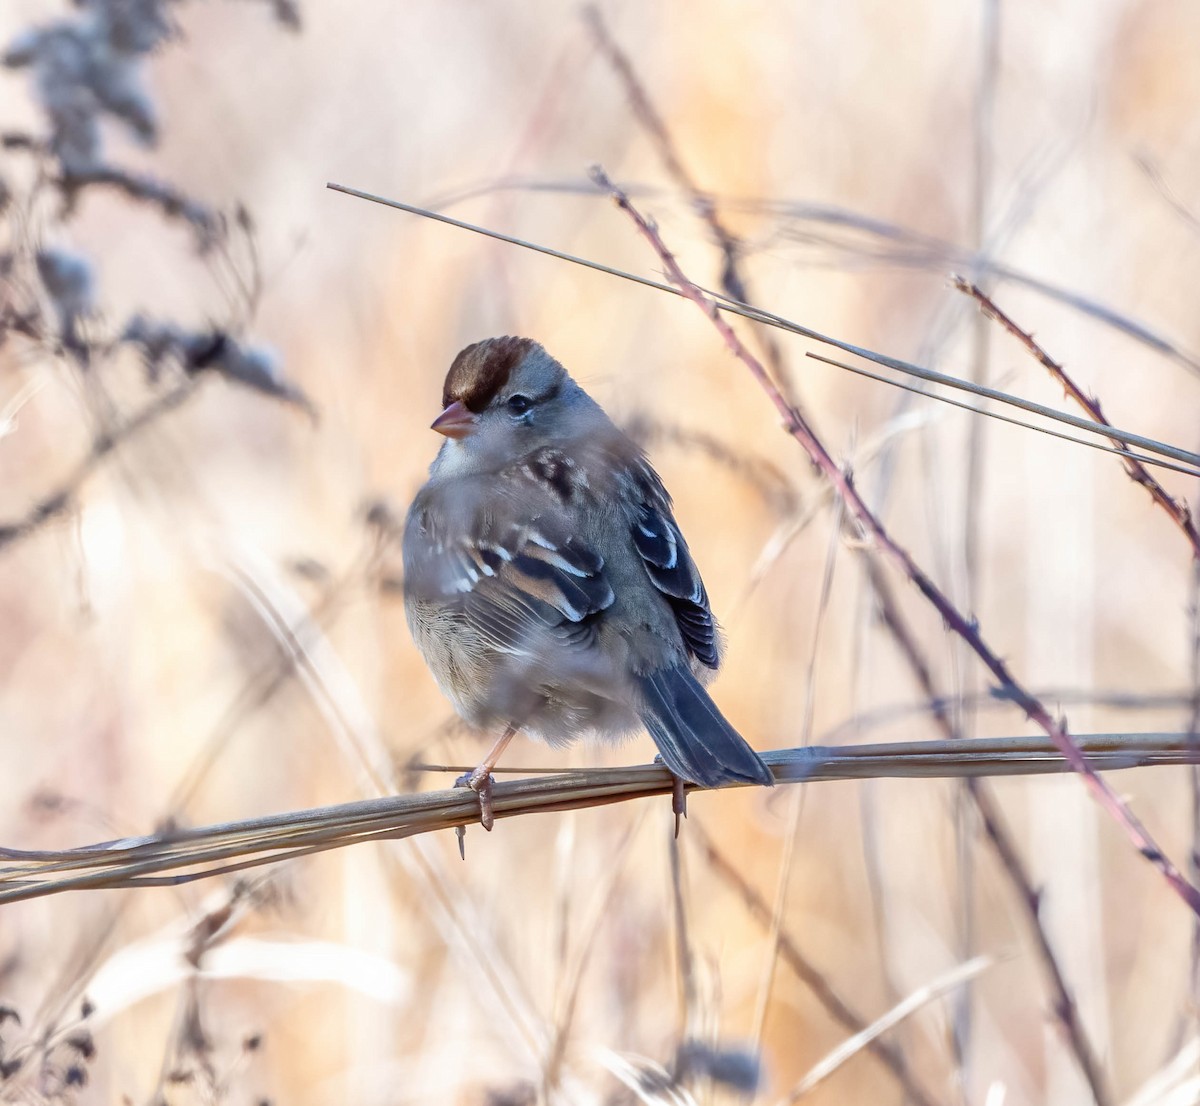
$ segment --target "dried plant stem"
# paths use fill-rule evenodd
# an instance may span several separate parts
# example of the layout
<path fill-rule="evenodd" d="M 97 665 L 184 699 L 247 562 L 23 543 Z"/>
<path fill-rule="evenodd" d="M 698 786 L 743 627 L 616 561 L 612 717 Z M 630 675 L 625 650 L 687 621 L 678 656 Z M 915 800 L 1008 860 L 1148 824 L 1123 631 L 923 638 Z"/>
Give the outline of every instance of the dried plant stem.
<path fill-rule="evenodd" d="M 999 0 L 986 0 L 979 6 L 981 18 L 980 38 L 981 56 L 975 91 L 972 132 L 974 144 L 970 190 L 971 218 L 970 234 L 975 252 L 984 257 L 988 251 L 987 232 L 993 166 L 994 112 L 1000 67 Z M 965 449 L 966 473 L 963 488 L 961 538 L 962 542 L 963 602 L 968 610 L 981 610 L 982 512 L 988 419 L 969 419 Z M 975 943 L 975 824 L 971 815 L 972 799 L 969 780 L 956 792 L 953 817 L 956 849 L 959 954 L 964 960 L 973 954 Z M 963 985 L 956 993 L 952 1038 L 956 1061 L 956 1077 L 962 1103 L 969 1103 L 972 1072 L 972 987 Z M 971 338 L 970 379 L 986 386 L 990 377 L 989 344 L 983 320 L 977 320 Z M 955 691 L 969 693 L 978 689 L 978 671 L 965 663 L 967 648 L 959 641 L 955 654 Z M 974 736 L 975 713 L 965 706 L 960 713 L 960 736 Z"/>
<path fill-rule="evenodd" d="M 1021 328 L 976 285 L 960 276 L 954 276 L 953 283 L 955 288 L 974 299 L 986 316 L 993 319 L 1017 339 L 1032 356 L 1061 384 L 1065 391 L 1087 414 L 1092 421 L 1103 426 L 1110 425 L 1097 400 L 1087 395 L 1062 366 L 1051 358 L 1029 333 Z M 1156 504 L 1162 508 L 1182 532 L 1191 546 L 1194 558 L 1200 559 L 1200 535 L 1186 501 L 1172 497 L 1140 460 L 1125 455 L 1123 462 L 1130 479 L 1147 490 Z M 1118 439 L 1112 438 L 1114 445 L 1120 446 Z"/>
<path fill-rule="evenodd" d="M 741 316 L 842 350 L 909 376 L 981 396 L 1090 433 L 1094 433 L 1171 459 L 1188 467 L 1190 475 L 1200 475 L 1200 454 L 1135 433 L 1098 424 L 993 388 L 983 386 L 833 338 L 772 312 L 700 289 L 702 293 L 717 297 L 713 302 L 716 310 Z M 338 192 L 449 225 L 675 296 L 686 297 L 677 287 L 479 225 L 468 223 L 431 210 L 329 181 L 326 187 Z M 937 393 L 925 393 L 929 398 L 942 399 Z M 1041 429 L 1030 424 L 1021 424 L 1032 429 Z"/>
<path fill-rule="evenodd" d="M 818 470 L 831 482 L 866 535 L 927 598 L 947 626 L 971 648 L 1027 716 L 1049 736 L 1073 770 L 1081 776 L 1092 795 L 1122 829 L 1138 852 L 1159 871 L 1168 885 L 1191 910 L 1200 917 L 1200 891 L 1190 883 L 1120 796 L 1093 769 L 1062 723 L 1055 720 L 1045 706 L 1017 682 L 1000 656 L 987 645 L 974 625 L 893 538 L 856 489 L 850 476 L 837 465 L 830 453 L 772 381 L 764 367 L 745 346 L 710 297 L 685 276 L 659 234 L 599 168 L 594 171 L 597 182 L 608 188 L 620 208 L 627 213 L 655 250 L 673 283 L 708 317 L 729 348 L 748 369 L 782 415 L 785 429 L 801 444 Z"/>
<path fill-rule="evenodd" d="M 871 1042 L 929 1003 L 961 987 L 996 963 L 991 957 L 980 956 L 955 967 L 938 978 L 914 991 L 882 1016 L 831 1051 L 802 1078 L 786 1097 L 780 1100 L 777 1106 L 793 1106 Z"/>
<path fill-rule="evenodd" d="M 672 915 L 676 952 L 680 1014 L 680 1040 L 690 1040 L 698 1030 L 697 1021 L 700 1013 L 695 958 L 691 943 L 688 920 L 687 898 L 685 894 L 681 852 L 677 832 L 672 832 L 668 839 L 668 846 Z"/>
<path fill-rule="evenodd" d="M 203 250 L 212 244 L 220 233 L 220 221 L 214 212 L 177 190 L 166 182 L 111 166 L 101 166 L 85 171 L 75 172 L 53 181 L 61 190 L 69 205 L 76 204 L 78 195 L 85 189 L 95 186 L 105 186 L 113 188 L 132 200 L 146 203 L 158 208 L 166 218 L 181 218 L 192 225 L 196 232 L 198 243 Z"/>
<path fill-rule="evenodd" d="M 83 485 L 105 458 L 122 444 L 169 412 L 179 407 L 194 394 L 198 386 L 195 381 L 189 379 L 149 401 L 137 412 L 111 430 L 96 436 L 88 452 L 57 489 L 43 497 L 21 518 L 12 522 L 0 524 L 0 552 L 33 534 L 45 524 L 65 513 L 74 503 Z"/>
<path fill-rule="evenodd" d="M 978 406 L 954 400 L 946 396 L 896 380 L 849 363 L 808 351 L 806 357 L 919 396 L 925 399 L 934 399 L 943 404 L 965 410 L 974 415 L 985 417 L 1066 441 L 1073 444 L 1127 458 L 1133 458 L 1145 464 L 1195 477 L 1200 476 L 1200 472 L 1193 466 L 1179 464 L 1145 454 L 1135 454 L 1127 446 L 1121 445 L 1114 446 L 1078 437 L 1019 419 L 1007 416 L 985 406 Z"/>
<path fill-rule="evenodd" d="M 1200 750 L 1200 560 L 1193 560 L 1190 587 L 1190 676 L 1192 684 L 1192 700 L 1189 711 L 1188 726 L 1189 739 L 1193 746 Z M 1189 874 L 1193 881 L 1200 880 L 1200 766 L 1194 766 L 1189 770 L 1190 796 L 1190 831 Z M 1200 919 L 1195 919 L 1191 930 L 1189 997 L 1192 1017 L 1200 1017 Z"/>
<path fill-rule="evenodd" d="M 842 997 L 820 969 L 806 956 L 795 939 L 785 927 L 778 930 L 778 951 L 780 957 L 809 989 L 831 1018 L 851 1034 L 861 1034 L 869 1027 L 870 1021 L 857 1011 Z M 747 880 L 740 867 L 725 857 L 702 826 L 696 824 L 689 828 L 690 835 L 696 839 L 713 871 L 737 892 L 749 911 L 764 928 L 771 930 L 775 922 L 775 913 L 771 905 Z M 866 1040 L 865 1047 L 892 1075 L 910 1100 L 918 1106 L 933 1106 L 935 1100 L 921 1087 L 910 1070 L 904 1053 L 892 1043 L 876 1035 Z"/>
<path fill-rule="evenodd" d="M 954 288 L 973 299 L 979 305 L 982 315 L 995 321 L 1016 339 L 1038 363 L 1042 365 L 1094 422 L 1103 425 L 1109 424 L 1098 400 L 1086 394 L 1060 363 L 1051 358 L 1030 333 L 1022 328 L 978 286 L 960 276 L 954 276 Z M 1200 567 L 1200 539 L 1191 510 L 1185 500 L 1173 497 L 1139 459 L 1127 455 L 1123 448 L 1117 448 L 1131 481 L 1147 489 L 1156 504 L 1166 512 L 1191 546 L 1194 564 Z M 1191 771 L 1193 796 L 1192 807 L 1192 846 L 1189 859 L 1189 878 L 1194 882 L 1200 874 L 1200 866 L 1197 862 L 1197 842 L 1200 838 L 1200 802 L 1197 798 L 1197 768 Z M 1194 1002 L 1200 976 L 1200 918 L 1193 921 L 1191 991 Z M 1192 674 L 1193 688 L 1197 686 L 1197 669 L 1196 586 L 1193 580 Z M 1195 733 L 1200 712 L 1200 697 L 1196 697 L 1192 710 L 1188 731 Z M 1028 901 L 1027 913 L 1037 914 L 1037 896 L 1031 887 L 1024 896 Z M 1094 1095 L 1097 1087 L 1085 1068 Z M 1113 439 L 1115 447 L 1121 444 Z M 1064 1003 L 1070 1000 L 1064 995 Z"/>
<path fill-rule="evenodd" d="M 477 824 L 479 798 L 465 788 L 381 798 L 188 830 L 175 830 L 69 850 L 31 851 L 0 848 L 0 903 L 24 900 L 75 889 L 168 886 L 367 841 L 404 837 Z M 973 776 L 1052 774 L 1070 770 L 1054 744 L 1039 736 L 960 741 L 897 742 L 846 747 L 811 746 L 762 753 L 778 784 L 874 778 L 958 778 Z M 496 819 L 592 807 L 672 793 L 676 781 L 664 767 L 653 764 L 542 775 L 495 784 L 494 806 Z M 1097 771 L 1200 763 L 1200 750 L 1185 733 L 1101 734 L 1081 738 L 1081 747 Z M 471 766 L 451 766 L 448 771 L 459 774 Z"/>

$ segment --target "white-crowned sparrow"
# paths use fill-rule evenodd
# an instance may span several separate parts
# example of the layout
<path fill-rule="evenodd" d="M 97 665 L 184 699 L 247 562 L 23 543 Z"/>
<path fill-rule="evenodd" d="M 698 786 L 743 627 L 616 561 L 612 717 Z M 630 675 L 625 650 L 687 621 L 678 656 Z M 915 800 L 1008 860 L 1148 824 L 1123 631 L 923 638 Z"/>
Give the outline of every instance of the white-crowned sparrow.
<path fill-rule="evenodd" d="M 528 338 L 498 337 L 470 345 L 456 356 L 445 379 L 441 413 L 431 426 L 446 438 L 407 517 L 403 546 L 408 627 L 441 688 L 468 724 L 505 733 L 468 782 L 486 795 L 494 760 L 517 730 L 557 745 L 587 734 L 612 737 L 645 727 L 667 766 L 677 777 L 709 787 L 736 780 L 770 785 L 770 769 L 722 715 L 702 686 L 720 665 L 720 642 L 704 585 L 672 514 L 670 498 L 644 454 L 541 346 Z"/>

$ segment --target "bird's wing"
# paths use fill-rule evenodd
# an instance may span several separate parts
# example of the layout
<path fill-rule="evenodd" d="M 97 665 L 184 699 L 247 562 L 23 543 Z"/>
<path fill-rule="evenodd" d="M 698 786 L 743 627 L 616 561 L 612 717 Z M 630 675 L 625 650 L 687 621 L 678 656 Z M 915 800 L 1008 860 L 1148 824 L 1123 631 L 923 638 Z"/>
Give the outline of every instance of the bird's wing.
<path fill-rule="evenodd" d="M 657 475 L 647 462 L 643 462 L 634 470 L 635 516 L 631 531 L 633 542 L 641 557 L 651 581 L 669 602 L 685 645 L 690 653 L 702 664 L 715 670 L 720 663 L 716 628 L 705 587 L 685 541 L 673 516 L 670 498 Z"/>
<path fill-rule="evenodd" d="M 415 502 L 405 534 L 405 586 L 410 595 L 439 603 L 445 617 L 465 619 L 493 648 L 506 652 L 528 651 L 537 635 L 538 646 L 580 647 L 594 640 L 595 617 L 614 603 L 614 595 L 605 574 L 603 558 L 566 529 L 565 520 L 549 506 L 519 519 L 505 496 L 478 497 L 467 484 L 442 495 L 435 508 L 428 498 Z"/>

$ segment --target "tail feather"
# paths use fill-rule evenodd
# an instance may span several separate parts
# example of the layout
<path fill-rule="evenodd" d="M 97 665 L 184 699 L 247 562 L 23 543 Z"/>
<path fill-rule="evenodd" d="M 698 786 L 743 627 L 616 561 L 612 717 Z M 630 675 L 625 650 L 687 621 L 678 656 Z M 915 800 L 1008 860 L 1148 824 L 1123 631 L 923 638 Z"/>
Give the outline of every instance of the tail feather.
<path fill-rule="evenodd" d="M 642 698 L 640 714 L 666 765 L 676 775 L 706 787 L 737 781 L 771 785 L 774 779 L 767 765 L 722 715 L 707 693 L 686 667 L 678 666 L 640 678 Z"/>

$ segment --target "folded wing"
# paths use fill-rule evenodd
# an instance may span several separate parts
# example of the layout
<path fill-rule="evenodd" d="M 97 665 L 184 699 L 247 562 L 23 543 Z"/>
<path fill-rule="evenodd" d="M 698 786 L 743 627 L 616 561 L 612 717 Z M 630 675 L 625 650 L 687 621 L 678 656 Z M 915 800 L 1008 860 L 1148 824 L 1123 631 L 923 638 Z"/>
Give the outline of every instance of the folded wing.
<path fill-rule="evenodd" d="M 704 585 L 685 541 L 672 515 L 670 500 L 656 475 L 646 464 L 639 474 L 637 485 L 640 494 L 632 531 L 633 542 L 641 557 L 651 581 L 671 606 L 678 628 L 689 653 L 705 666 L 715 670 L 719 664 L 716 628 Z"/>

